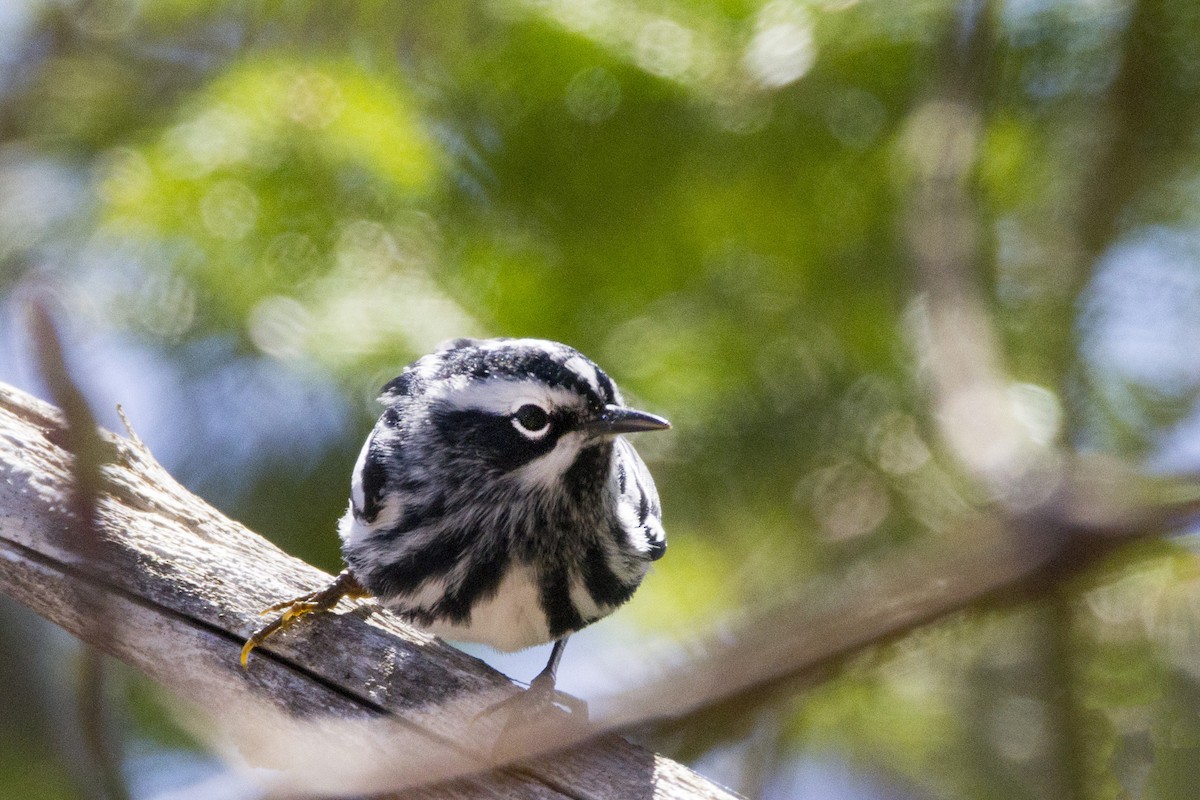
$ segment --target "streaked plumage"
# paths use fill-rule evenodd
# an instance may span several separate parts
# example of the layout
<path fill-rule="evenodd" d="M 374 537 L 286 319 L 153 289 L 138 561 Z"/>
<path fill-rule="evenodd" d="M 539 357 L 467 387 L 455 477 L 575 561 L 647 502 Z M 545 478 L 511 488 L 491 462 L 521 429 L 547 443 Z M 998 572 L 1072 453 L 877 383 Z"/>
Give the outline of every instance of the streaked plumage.
<path fill-rule="evenodd" d="M 365 444 L 354 469 L 350 506 L 340 525 L 344 559 L 355 579 L 384 605 L 422 627 L 451 639 L 480 642 L 508 651 L 560 639 L 606 615 L 628 600 L 666 546 L 658 495 L 645 465 L 627 440 L 586 427 L 623 402 L 615 385 L 594 363 L 570 347 L 546 340 L 457 340 L 416 362 L 385 387 L 380 400 L 387 407 Z"/>
<path fill-rule="evenodd" d="M 249 637 L 240 654 L 244 667 L 252 650 L 305 614 L 331 609 L 341 597 L 370 595 L 412 623 L 451 639 L 478 642 L 508 651 L 554 641 L 548 664 L 530 686 L 534 699 L 550 698 L 562 647 L 570 634 L 607 615 L 629 599 L 666 547 L 659 500 L 652 478 L 634 448 L 619 434 L 669 428 L 665 419 L 626 407 L 614 383 L 592 361 L 566 345 L 535 339 L 459 339 L 414 362 L 384 388 L 380 400 L 386 408 L 363 446 L 352 474 L 350 506 L 338 526 L 347 569 L 328 587 L 267 609 L 284 613 Z"/>

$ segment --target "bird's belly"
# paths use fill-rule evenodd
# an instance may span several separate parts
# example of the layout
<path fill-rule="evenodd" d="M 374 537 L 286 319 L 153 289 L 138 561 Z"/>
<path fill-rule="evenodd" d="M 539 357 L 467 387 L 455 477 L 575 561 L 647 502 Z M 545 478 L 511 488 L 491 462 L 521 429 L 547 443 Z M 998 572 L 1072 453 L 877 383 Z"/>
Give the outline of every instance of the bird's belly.
<path fill-rule="evenodd" d="M 472 607 L 469 621 L 462 623 L 452 623 L 448 621 L 437 621 L 425 628 L 446 639 L 482 643 L 501 651 L 509 652 L 549 642 L 551 638 L 546 617 L 540 602 L 540 589 L 533 570 L 525 566 L 513 566 L 505 575 L 493 597 L 476 602 Z"/>

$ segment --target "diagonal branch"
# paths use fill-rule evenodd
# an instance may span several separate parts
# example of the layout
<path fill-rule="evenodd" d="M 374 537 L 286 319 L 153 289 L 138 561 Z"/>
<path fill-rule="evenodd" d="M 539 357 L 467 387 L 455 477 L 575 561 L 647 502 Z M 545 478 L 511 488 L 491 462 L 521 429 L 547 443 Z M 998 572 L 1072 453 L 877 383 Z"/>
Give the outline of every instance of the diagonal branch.
<path fill-rule="evenodd" d="M 326 583 L 330 577 L 291 557 L 219 513 L 177 484 L 140 444 L 101 432 L 112 459 L 103 466 L 96 522 L 106 557 L 88 559 L 69 540 L 75 515 L 69 505 L 72 459 L 61 445 L 64 419 L 54 408 L 0 384 L 0 590 L 142 671 L 193 705 L 210 722 L 218 747 L 272 775 L 273 791 L 312 794 L 376 793 L 453 778 L 455 782 L 424 790 L 429 797 L 493 797 L 497 794 L 549 798 L 730 798 L 728 794 L 678 764 L 593 730 L 539 731 L 516 742 L 517 754 L 559 752 L 496 768 L 497 730 L 502 720 L 473 722 L 475 715 L 516 690 L 503 676 L 463 653 L 363 606 L 311 621 L 257 651 L 248 672 L 239 667 L 238 652 L 245 636 L 260 623 L 256 611 L 274 601 Z M 87 601 L 96 593 L 105 597 L 101 607 Z"/>
<path fill-rule="evenodd" d="M 820 593 L 802 590 L 770 607 L 745 613 L 672 648 L 675 658 L 663 658 L 658 669 L 634 678 L 617 693 L 597 704 L 605 727 L 618 729 L 705 713 L 739 712 L 793 692 L 821 678 L 826 672 L 867 649 L 892 642 L 924 626 L 968 609 L 1020 601 L 1048 593 L 1130 543 L 1158 537 L 1193 523 L 1200 512 L 1200 488 L 1193 481 L 1162 481 L 1138 477 L 1107 465 L 1078 465 L 1053 514 L 1031 514 L 1012 519 L 982 515 L 971 518 L 959 532 L 855 568 L 855 577 L 830 590 L 825 583 Z"/>

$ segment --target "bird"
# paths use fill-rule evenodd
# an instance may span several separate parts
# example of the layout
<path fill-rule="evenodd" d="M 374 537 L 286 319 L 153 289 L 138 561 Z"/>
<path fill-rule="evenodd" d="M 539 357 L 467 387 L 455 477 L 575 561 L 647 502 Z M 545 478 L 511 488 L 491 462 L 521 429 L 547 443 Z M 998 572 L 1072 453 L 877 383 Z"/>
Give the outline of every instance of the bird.
<path fill-rule="evenodd" d="M 417 627 L 454 641 L 481 643 L 504 653 L 553 642 L 547 665 L 528 686 L 538 705 L 553 701 L 557 669 L 568 637 L 628 602 L 667 545 L 659 496 L 648 468 L 624 434 L 669 429 L 667 419 L 627 406 L 613 380 L 593 361 L 566 344 L 530 338 L 454 339 L 408 365 L 378 396 L 384 410 L 364 444 L 352 472 L 349 506 L 338 525 L 345 570 L 327 587 L 264 610 L 283 614 L 247 639 L 240 658 L 244 667 L 253 649 L 306 614 L 330 610 L 342 597 L 369 597 Z"/>

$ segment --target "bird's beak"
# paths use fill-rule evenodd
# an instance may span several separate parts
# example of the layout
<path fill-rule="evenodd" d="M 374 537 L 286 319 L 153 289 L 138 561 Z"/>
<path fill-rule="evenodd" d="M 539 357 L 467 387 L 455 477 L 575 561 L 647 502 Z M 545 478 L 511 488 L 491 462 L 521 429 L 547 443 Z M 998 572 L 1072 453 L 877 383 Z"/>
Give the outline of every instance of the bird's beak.
<path fill-rule="evenodd" d="M 585 430 L 594 435 L 612 435 L 626 433 L 661 430 L 669 429 L 672 425 L 666 419 L 646 412 L 614 405 L 607 405 L 602 415 L 584 425 Z"/>

